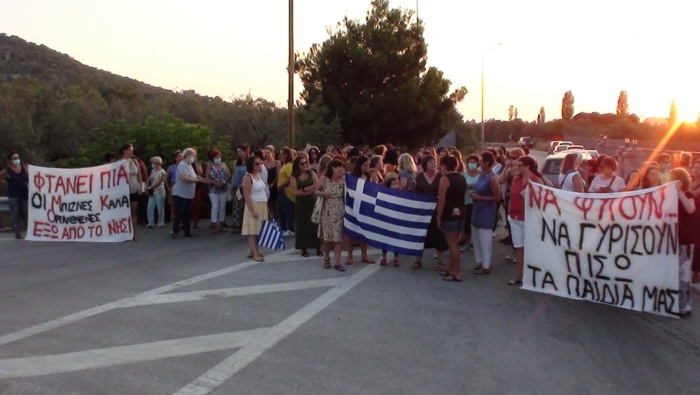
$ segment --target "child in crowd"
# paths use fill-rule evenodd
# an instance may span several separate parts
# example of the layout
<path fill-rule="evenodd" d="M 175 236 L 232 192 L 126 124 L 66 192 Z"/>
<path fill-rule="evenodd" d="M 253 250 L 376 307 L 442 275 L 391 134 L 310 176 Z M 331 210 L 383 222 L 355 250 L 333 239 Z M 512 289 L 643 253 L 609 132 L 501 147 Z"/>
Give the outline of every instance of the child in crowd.
<path fill-rule="evenodd" d="M 394 176 L 390 176 L 385 179 L 384 186 L 394 189 L 400 189 L 400 183 L 398 178 Z M 382 258 L 380 262 L 380 266 L 387 266 L 387 251 L 383 249 L 382 254 Z M 393 259 L 392 263 L 394 267 L 399 267 L 400 265 L 398 258 L 400 256 L 396 253 L 393 253 Z"/>

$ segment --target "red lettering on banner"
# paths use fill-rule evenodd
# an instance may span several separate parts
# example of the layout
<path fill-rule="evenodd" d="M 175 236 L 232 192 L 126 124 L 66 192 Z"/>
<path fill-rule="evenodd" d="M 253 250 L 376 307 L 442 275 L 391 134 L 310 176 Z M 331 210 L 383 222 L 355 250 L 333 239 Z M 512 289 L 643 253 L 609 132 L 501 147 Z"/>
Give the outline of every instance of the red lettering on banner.
<path fill-rule="evenodd" d="M 51 205 L 50 210 L 54 212 L 57 207 L 60 208 L 62 203 L 62 196 L 58 195 L 59 196 L 53 195 L 51 197 Z"/>
<path fill-rule="evenodd" d="M 132 233 L 132 228 L 131 217 L 127 217 L 119 220 L 111 220 L 108 224 L 109 236 L 127 233 Z"/>
<path fill-rule="evenodd" d="M 544 203 L 542 209 L 542 210 L 546 212 L 547 208 L 552 203 L 557 210 L 557 214 L 561 216 L 561 209 L 559 208 L 558 201 L 556 197 L 556 196 L 552 190 L 547 189 L 546 191 L 545 189 Z"/>
<path fill-rule="evenodd" d="M 34 221 L 34 226 L 32 231 L 33 237 L 43 238 L 59 239 L 58 233 L 59 231 L 57 226 L 52 224 L 38 221 Z"/>
<path fill-rule="evenodd" d="M 533 183 L 528 183 L 529 192 L 529 202 L 528 200 L 529 207 L 535 207 L 535 205 L 538 209 L 542 209 L 541 208 L 542 188 L 536 188 L 531 184 Z"/>
<path fill-rule="evenodd" d="M 615 217 L 613 207 L 613 202 L 617 199 L 602 199 L 602 202 L 599 209 L 598 218 L 599 221 L 602 221 L 606 211 L 606 209 L 608 213 L 611 221 L 613 222 L 615 221 Z"/>
<path fill-rule="evenodd" d="M 60 240 L 74 240 L 83 239 L 85 235 L 85 231 L 84 227 L 80 226 L 76 226 L 72 227 L 66 227 L 63 229 L 63 233 Z"/>
<path fill-rule="evenodd" d="M 594 200 L 593 198 L 587 198 L 575 197 L 573 202 L 576 207 L 583 213 L 583 216 L 584 220 L 587 220 L 587 215 L 589 211 L 593 208 Z"/>
<path fill-rule="evenodd" d="M 122 180 L 128 184 L 129 178 L 127 170 L 126 172 L 125 166 L 121 166 L 117 169 L 113 169 L 108 171 L 104 171 L 100 173 L 100 189 L 103 190 L 106 188 L 111 188 L 122 184 Z"/>

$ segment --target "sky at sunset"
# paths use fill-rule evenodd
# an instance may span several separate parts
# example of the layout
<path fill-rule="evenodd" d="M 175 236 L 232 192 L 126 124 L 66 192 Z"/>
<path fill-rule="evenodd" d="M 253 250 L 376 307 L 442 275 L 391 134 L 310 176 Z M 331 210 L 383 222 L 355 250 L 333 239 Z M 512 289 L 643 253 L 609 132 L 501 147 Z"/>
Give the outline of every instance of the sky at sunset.
<path fill-rule="evenodd" d="M 680 120 L 697 121 L 700 110 L 700 56 L 697 6 L 693 1 L 565 0 L 501 0 L 483 1 L 419 0 L 419 16 L 425 22 L 429 65 L 439 67 L 455 87 L 466 86 L 470 93 L 458 107 L 467 119 L 480 120 L 481 51 L 502 42 L 502 46 L 485 52 L 486 98 L 486 118 L 507 119 L 509 104 L 518 107 L 521 119 L 534 121 L 541 106 L 545 107 L 547 119 L 560 118 L 563 93 L 571 89 L 575 96 L 575 111 L 614 112 L 620 90 L 628 90 L 630 110 L 642 117 L 667 117 L 672 99 L 677 101 Z M 168 89 L 193 89 L 201 94 L 226 98 L 250 92 L 286 107 L 287 0 L 201 0 L 197 1 L 155 0 L 0 0 L 0 32 L 53 48 L 85 64 Z M 295 0 L 295 51 L 305 51 L 314 43 L 327 39 L 326 29 L 346 16 L 364 19 L 370 0 Z M 417 1 L 391 0 L 391 5 L 415 9 Z M 302 91 L 297 79 L 296 90 Z"/>

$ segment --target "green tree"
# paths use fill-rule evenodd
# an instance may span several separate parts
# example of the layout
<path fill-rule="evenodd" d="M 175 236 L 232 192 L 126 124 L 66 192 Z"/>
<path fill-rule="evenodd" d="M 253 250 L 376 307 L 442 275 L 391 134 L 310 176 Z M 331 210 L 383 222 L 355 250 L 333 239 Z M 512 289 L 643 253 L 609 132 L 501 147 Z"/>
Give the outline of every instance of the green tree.
<path fill-rule="evenodd" d="M 562 112 L 561 110 L 563 120 L 571 120 L 574 114 L 574 97 L 572 91 L 567 91 L 564 96 L 562 102 Z"/>
<path fill-rule="evenodd" d="M 623 90 L 623 91 L 620 92 L 617 105 L 616 111 L 616 115 L 620 116 L 621 117 L 627 117 L 629 114 L 628 96 L 627 92 Z"/>
<path fill-rule="evenodd" d="M 545 108 L 543 107 L 541 107 L 540 111 L 537 118 L 537 124 L 544 124 L 545 122 Z"/>
<path fill-rule="evenodd" d="M 677 120 L 677 109 L 675 100 L 676 99 L 672 100 L 668 121 L 668 126 L 672 126 L 676 124 Z"/>
<path fill-rule="evenodd" d="M 515 120 L 519 119 L 517 106 L 514 110 L 514 116 L 513 120 Z"/>
<path fill-rule="evenodd" d="M 509 108 L 509 115 L 508 119 L 509 121 L 513 121 L 516 118 L 515 113 L 515 109 L 514 105 L 510 105 Z"/>
<path fill-rule="evenodd" d="M 415 22 L 412 10 L 390 9 L 388 0 L 373 0 L 364 22 L 350 20 L 346 16 L 323 44 L 313 44 L 308 53 L 298 55 L 296 69 L 300 74 L 304 89 L 302 98 L 306 106 L 319 103 L 329 110 L 323 122 L 330 125 L 335 118 L 339 119 L 342 130 L 342 140 L 356 144 L 386 142 L 410 146 L 414 146 L 435 140 L 447 132 L 448 115 L 467 93 L 466 87 L 460 88 L 450 94 L 450 81 L 443 77 L 443 73 L 434 67 L 426 68 L 427 47 L 423 35 L 424 28 L 421 21 Z"/>
<path fill-rule="evenodd" d="M 341 131 L 342 132 L 340 120 L 336 117 L 329 123 L 323 121 L 329 117 L 328 109 L 322 104 L 320 100 L 316 102 L 303 106 L 299 106 L 295 119 L 296 123 L 296 140 L 299 146 L 303 146 L 306 144 L 310 144 L 314 146 L 324 147 L 340 143 L 342 139 Z"/>

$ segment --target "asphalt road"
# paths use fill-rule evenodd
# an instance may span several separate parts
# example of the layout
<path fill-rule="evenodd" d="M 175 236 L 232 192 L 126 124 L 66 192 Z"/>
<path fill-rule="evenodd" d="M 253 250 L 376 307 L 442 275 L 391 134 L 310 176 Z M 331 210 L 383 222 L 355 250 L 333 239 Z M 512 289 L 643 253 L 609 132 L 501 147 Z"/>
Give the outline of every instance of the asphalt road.
<path fill-rule="evenodd" d="M 533 293 L 505 285 L 514 273 L 514 265 L 502 258 L 511 251 L 496 241 L 493 274 L 481 277 L 467 274 L 463 283 L 445 283 L 434 273 L 432 253 L 426 254 L 424 270 L 410 271 L 411 258 L 401 258 L 401 268 L 356 263 L 344 273 L 323 269 L 321 258 L 301 258 L 296 251 L 269 252 L 267 263 L 250 262 L 242 236 L 209 234 L 202 229 L 195 239 L 171 240 L 165 230 L 142 231 L 140 242 L 115 244 L 71 244 L 18 241 L 0 234 L 0 353 L 0 394 L 116 394 L 559 394 L 700 394 L 700 317 L 674 320 L 602 305 Z M 466 269 L 474 265 L 473 254 L 465 251 L 461 261 Z"/>

